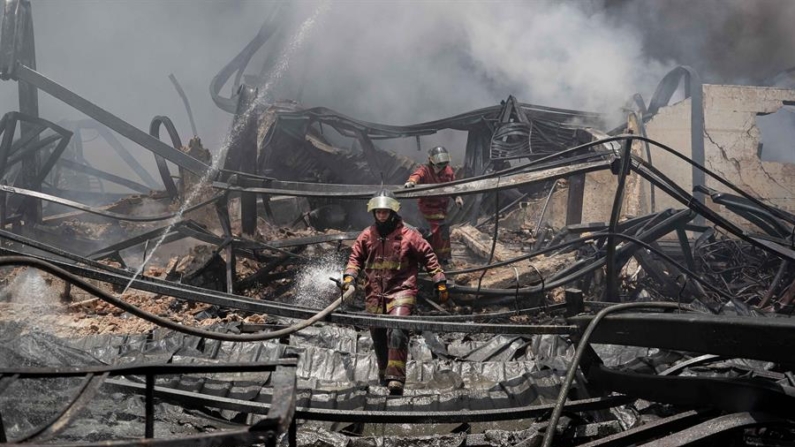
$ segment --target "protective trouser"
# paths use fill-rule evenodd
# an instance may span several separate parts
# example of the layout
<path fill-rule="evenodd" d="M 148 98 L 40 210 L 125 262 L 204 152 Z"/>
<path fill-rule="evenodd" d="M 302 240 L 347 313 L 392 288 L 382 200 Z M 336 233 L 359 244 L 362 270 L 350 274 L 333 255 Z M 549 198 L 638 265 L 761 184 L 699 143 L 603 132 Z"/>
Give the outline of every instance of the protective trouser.
<path fill-rule="evenodd" d="M 430 219 L 426 217 L 426 219 L 430 226 L 431 236 L 429 242 L 435 253 L 440 263 L 446 263 L 450 261 L 451 257 L 451 248 L 449 226 L 444 219 Z"/>
<path fill-rule="evenodd" d="M 405 383 L 406 373 L 406 365 L 408 354 L 408 334 L 405 330 L 399 329 L 371 328 L 370 331 L 373 342 L 373 346 L 379 370 L 379 379 L 384 383 L 391 380 L 397 380 Z M 377 307 L 368 302 L 367 309 L 370 313 L 400 316 L 411 315 L 415 301 L 415 297 L 408 297 L 404 296 L 397 299 L 380 299 Z"/>

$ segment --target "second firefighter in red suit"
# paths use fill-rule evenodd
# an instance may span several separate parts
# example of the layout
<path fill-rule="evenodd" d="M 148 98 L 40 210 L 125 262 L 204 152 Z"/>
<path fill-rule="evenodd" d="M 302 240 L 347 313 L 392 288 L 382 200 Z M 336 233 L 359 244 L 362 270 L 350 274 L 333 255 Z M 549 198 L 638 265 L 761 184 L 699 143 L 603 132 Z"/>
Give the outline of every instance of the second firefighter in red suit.
<path fill-rule="evenodd" d="M 404 224 L 397 212 L 400 205 L 391 192 L 385 190 L 378 193 L 368 203 L 367 210 L 374 215 L 375 223 L 363 231 L 356 239 L 344 274 L 344 289 L 356 283 L 355 279 L 362 270 L 366 275 L 365 297 L 365 308 L 368 313 L 400 316 L 411 315 L 416 304 L 418 267 L 423 266 L 434 282 L 439 302 L 445 302 L 448 298 L 445 275 L 431 247 L 417 230 Z M 379 379 L 387 385 L 391 394 L 402 394 L 406 376 L 406 364 L 408 353 L 408 334 L 404 329 L 370 328 L 379 371 Z"/>
<path fill-rule="evenodd" d="M 423 197 L 418 200 L 419 209 L 423 216 L 429 224 L 431 233 L 430 242 L 433 249 L 442 264 L 447 265 L 451 260 L 450 230 L 446 218 L 450 197 Z M 445 147 L 437 146 L 429 151 L 429 160 L 428 164 L 420 166 L 408 179 L 403 187 L 410 188 L 420 184 L 437 184 L 450 182 L 455 179 L 454 171 L 449 165 L 451 158 Z M 459 196 L 454 199 L 459 207 L 463 206 L 463 199 Z"/>

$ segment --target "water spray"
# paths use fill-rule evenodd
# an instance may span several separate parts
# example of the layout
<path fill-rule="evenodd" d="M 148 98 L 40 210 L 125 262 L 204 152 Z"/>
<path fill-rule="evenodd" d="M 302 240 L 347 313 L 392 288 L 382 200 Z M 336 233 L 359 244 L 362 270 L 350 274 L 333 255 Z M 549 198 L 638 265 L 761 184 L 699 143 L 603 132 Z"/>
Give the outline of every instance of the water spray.
<path fill-rule="evenodd" d="M 235 136 L 241 132 L 251 113 L 265 102 L 267 95 L 275 83 L 283 77 L 289 65 L 290 58 L 301 46 L 306 39 L 320 15 L 328 9 L 328 2 L 322 2 L 311 16 L 301 26 L 292 41 L 282 53 L 275 68 L 271 73 L 268 80 L 263 86 L 258 96 L 250 105 L 224 140 L 220 150 L 213 156 L 210 166 L 196 185 L 206 184 L 212 178 L 217 178 L 219 172 L 219 165 Z M 151 249 L 148 256 L 144 255 L 144 260 L 123 290 L 120 296 L 123 297 L 136 279 L 142 272 L 157 250 L 175 225 L 180 222 L 184 213 L 196 199 L 202 189 L 198 187 L 192 190 L 180 207 L 178 211 L 168 223 L 167 228 Z"/>

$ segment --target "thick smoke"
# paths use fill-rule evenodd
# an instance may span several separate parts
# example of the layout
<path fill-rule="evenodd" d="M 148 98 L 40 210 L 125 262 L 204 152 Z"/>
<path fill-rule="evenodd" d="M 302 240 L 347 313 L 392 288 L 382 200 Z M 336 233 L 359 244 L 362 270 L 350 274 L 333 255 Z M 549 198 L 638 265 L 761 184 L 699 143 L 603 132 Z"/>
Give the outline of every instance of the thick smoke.
<path fill-rule="evenodd" d="M 678 64 L 690 65 L 700 73 L 706 82 L 715 83 L 763 85 L 782 71 L 795 66 L 795 2 L 788 0 L 631 0 L 606 0 L 605 11 L 614 22 L 629 22 L 643 35 L 643 52 L 651 58 L 674 61 Z"/>
<path fill-rule="evenodd" d="M 619 1 L 538 1 L 526 2 L 284 2 L 281 30 L 251 62 L 245 74 L 258 75 L 267 58 L 277 58 L 293 43 L 281 75 L 268 86 L 267 97 L 296 99 L 306 106 L 325 106 L 363 120 L 392 124 L 413 124 L 493 105 L 513 93 L 522 102 L 600 112 L 615 118 L 631 94 L 639 92 L 648 99 L 662 76 L 676 64 L 689 64 L 701 72 L 705 82 L 760 82 L 795 64 L 792 33 L 794 3 L 787 0 Z M 198 2 L 182 0 L 163 2 L 73 0 L 66 2 L 32 0 L 39 71 L 144 130 L 155 114 L 172 117 L 185 142 L 191 131 L 181 102 L 167 77 L 174 72 L 190 98 L 202 141 L 213 150 L 222 144 L 232 119 L 211 102 L 208 91 L 211 78 L 252 38 L 277 2 Z M 41 116 L 54 121 L 83 118 L 78 112 L 41 93 Z M 16 82 L 0 82 L 0 114 L 16 109 Z M 142 158 L 154 171 L 150 153 L 138 149 Z M 305 28 L 308 17 L 317 17 L 309 30 Z M 438 143 L 429 136 L 422 145 Z M 231 95 L 228 84 L 222 94 Z M 101 163 L 113 163 L 110 155 Z M 296 45 L 296 35 L 304 33 Z"/>

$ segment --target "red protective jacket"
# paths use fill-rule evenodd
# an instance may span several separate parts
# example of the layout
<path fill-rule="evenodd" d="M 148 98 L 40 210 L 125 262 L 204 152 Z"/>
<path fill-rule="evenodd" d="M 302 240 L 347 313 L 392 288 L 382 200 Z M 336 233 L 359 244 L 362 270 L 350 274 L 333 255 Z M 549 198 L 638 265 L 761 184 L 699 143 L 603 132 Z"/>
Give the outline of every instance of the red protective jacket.
<path fill-rule="evenodd" d="M 421 166 L 407 179 L 417 184 L 434 184 L 450 182 L 456 178 L 453 170 L 449 165 L 436 174 L 431 166 L 426 164 Z M 423 197 L 418 199 L 418 203 L 420 211 L 427 220 L 440 220 L 445 218 L 450 198 L 443 195 L 443 197 Z"/>
<path fill-rule="evenodd" d="M 363 268 L 367 277 L 366 293 L 367 299 L 383 297 L 396 303 L 387 303 L 388 307 L 397 306 L 401 298 L 416 299 L 418 270 L 420 263 L 432 277 L 433 282 L 445 281 L 445 275 L 430 245 L 416 229 L 405 226 L 401 220 L 393 231 L 385 238 L 380 237 L 375 225 L 370 226 L 359 235 L 355 242 L 346 268 L 345 275 L 357 276 Z"/>

